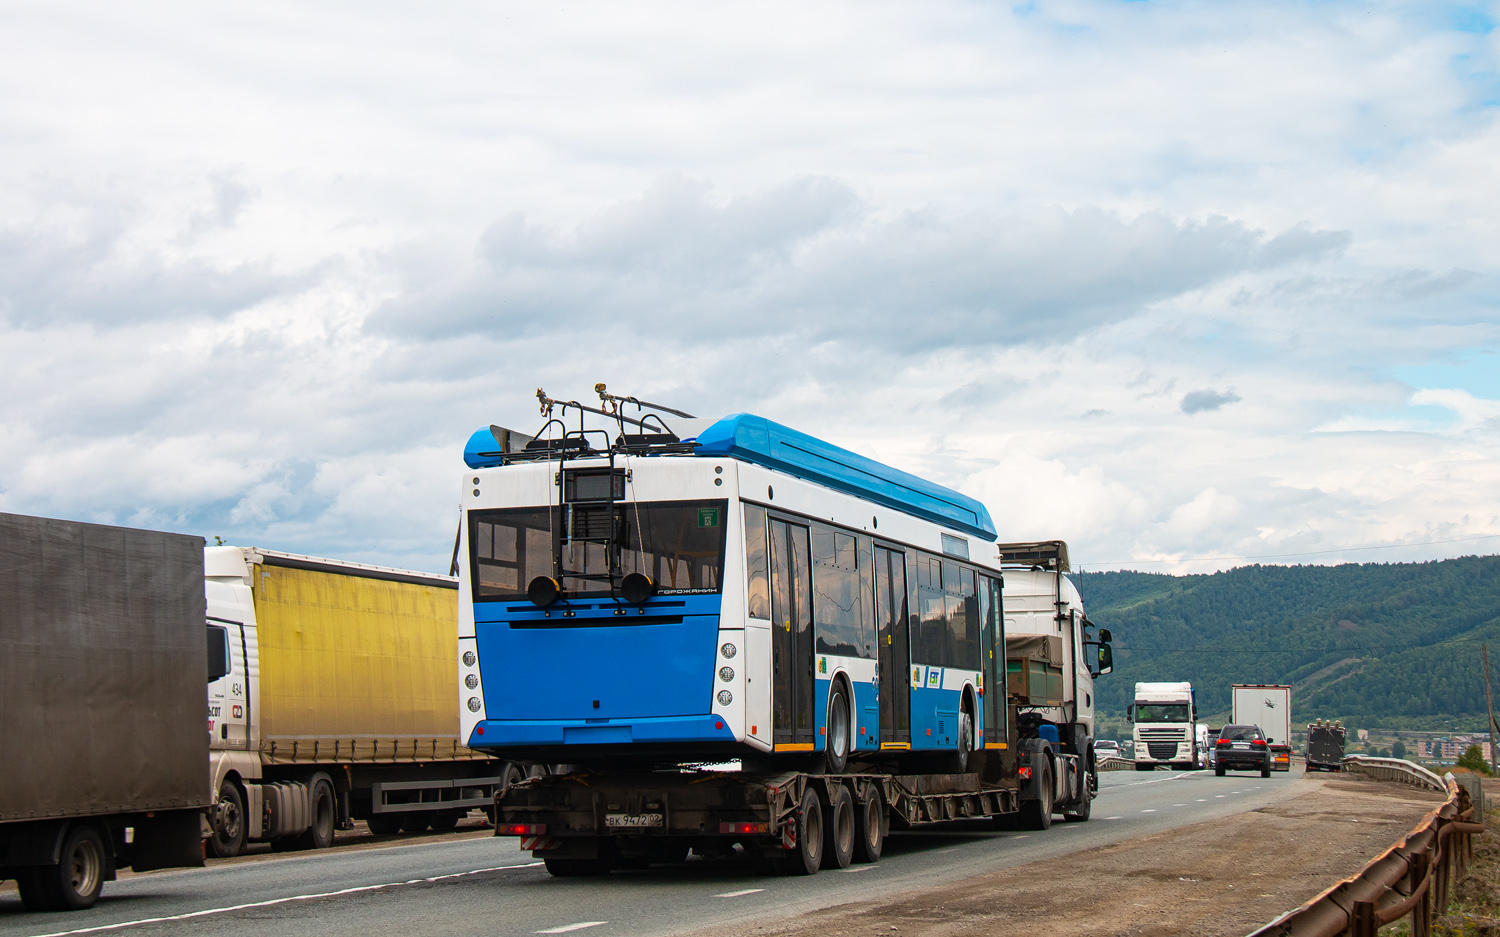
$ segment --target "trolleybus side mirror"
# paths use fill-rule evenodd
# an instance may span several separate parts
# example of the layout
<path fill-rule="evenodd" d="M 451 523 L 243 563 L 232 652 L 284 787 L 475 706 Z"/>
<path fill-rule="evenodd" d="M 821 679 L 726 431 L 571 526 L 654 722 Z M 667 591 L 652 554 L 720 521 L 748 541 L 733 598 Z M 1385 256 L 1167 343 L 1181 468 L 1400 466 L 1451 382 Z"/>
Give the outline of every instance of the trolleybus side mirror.
<path fill-rule="evenodd" d="M 528 598 L 534 605 L 544 608 L 553 604 L 560 595 L 560 586 L 556 580 L 548 576 L 537 576 L 528 584 L 527 591 Z"/>

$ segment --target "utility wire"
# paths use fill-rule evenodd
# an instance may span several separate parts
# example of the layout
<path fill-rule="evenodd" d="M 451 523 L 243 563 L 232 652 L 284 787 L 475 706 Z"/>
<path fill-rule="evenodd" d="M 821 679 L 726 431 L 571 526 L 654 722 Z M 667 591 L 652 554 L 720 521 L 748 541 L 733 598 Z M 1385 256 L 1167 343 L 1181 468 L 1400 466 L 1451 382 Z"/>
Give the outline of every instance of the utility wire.
<path fill-rule="evenodd" d="M 1095 566 L 1112 566 L 1126 564 L 1167 564 L 1188 562 L 1286 558 L 1375 550 L 1386 550 L 1417 546 L 1469 542 L 1487 539 L 1500 538 L 1500 534 L 1492 534 L 1461 538 L 1373 546 L 1355 547 L 1295 553 L 1198 557 L 1163 560 L 1143 560 L 1135 559 L 1097 562 L 1089 564 Z"/>
<path fill-rule="evenodd" d="M 1221 644 L 1211 645 L 1207 644 L 1189 647 L 1172 647 L 1129 645 L 1116 642 L 1116 646 L 1121 650 L 1144 651 L 1181 652 L 1205 650 L 1212 649 L 1217 652 L 1250 651 L 1263 654 L 1270 653 L 1336 653 L 1346 651 L 1406 649 L 1435 647 L 1445 645 L 1482 643 L 1480 639 L 1468 638 L 1454 638 L 1441 640 L 1424 644 L 1404 644 L 1370 645 L 1317 648 L 1295 648 L 1277 647 L 1269 651 L 1263 646 L 1227 647 Z"/>

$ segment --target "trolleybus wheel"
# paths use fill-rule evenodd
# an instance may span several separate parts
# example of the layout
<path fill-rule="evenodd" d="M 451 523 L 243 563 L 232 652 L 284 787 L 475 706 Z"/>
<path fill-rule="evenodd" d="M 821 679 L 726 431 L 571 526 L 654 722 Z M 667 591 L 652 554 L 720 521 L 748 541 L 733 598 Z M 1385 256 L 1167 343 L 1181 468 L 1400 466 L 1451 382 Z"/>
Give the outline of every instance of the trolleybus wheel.
<path fill-rule="evenodd" d="M 866 785 L 863 792 L 864 798 L 854 808 L 855 830 L 853 861 L 861 863 L 871 863 L 878 862 L 883 849 L 883 824 L 885 808 L 880 791 L 873 785 Z"/>
<path fill-rule="evenodd" d="M 827 734 L 825 746 L 825 762 L 827 774 L 841 774 L 846 769 L 850 747 L 851 725 L 849 701 L 843 680 L 835 679 L 828 703 L 826 724 Z"/>
<path fill-rule="evenodd" d="M 831 787 L 825 820 L 826 826 L 825 835 L 826 843 L 825 863 L 831 863 L 830 868 L 846 869 L 852 860 L 856 839 L 854 802 L 848 788 L 842 784 L 836 784 Z"/>
<path fill-rule="evenodd" d="M 794 821 L 796 843 L 783 860 L 785 872 L 794 875 L 815 875 L 822 864 L 824 850 L 823 831 L 823 813 L 820 799 L 810 785 L 805 791 Z"/>

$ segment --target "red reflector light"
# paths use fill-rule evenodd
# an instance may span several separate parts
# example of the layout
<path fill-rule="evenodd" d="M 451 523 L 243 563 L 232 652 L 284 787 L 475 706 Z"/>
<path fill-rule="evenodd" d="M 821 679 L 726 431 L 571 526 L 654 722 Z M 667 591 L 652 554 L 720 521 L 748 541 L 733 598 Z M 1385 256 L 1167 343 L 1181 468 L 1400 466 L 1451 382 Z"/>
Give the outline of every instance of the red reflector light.
<path fill-rule="evenodd" d="M 476 733 L 481 736 L 484 735 L 484 727 L 480 726 L 476 728 Z"/>
<path fill-rule="evenodd" d="M 770 830 L 769 822 L 721 822 L 719 828 L 721 834 L 732 835 L 750 835 L 769 834 Z"/>
<path fill-rule="evenodd" d="M 501 824 L 496 826 L 496 835 L 508 835 L 523 836 L 544 834 L 546 829 L 545 824 Z"/>
<path fill-rule="evenodd" d="M 716 721 L 716 729 L 723 729 L 724 725 L 722 721 Z"/>
<path fill-rule="evenodd" d="M 1029 780 L 1032 775 L 1032 770 L 1030 766 L 1021 766 L 1018 770 L 1019 777 L 1023 780 Z"/>

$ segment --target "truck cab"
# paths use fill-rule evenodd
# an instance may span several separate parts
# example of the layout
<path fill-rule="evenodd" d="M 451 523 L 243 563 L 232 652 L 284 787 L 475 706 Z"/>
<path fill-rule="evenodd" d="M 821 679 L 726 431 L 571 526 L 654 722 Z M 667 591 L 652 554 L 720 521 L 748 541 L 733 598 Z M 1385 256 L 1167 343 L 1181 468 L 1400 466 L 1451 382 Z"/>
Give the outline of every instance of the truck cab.
<path fill-rule="evenodd" d="M 1133 724 L 1135 766 L 1137 771 L 1151 771 L 1161 764 L 1185 771 L 1199 767 L 1195 689 L 1187 682 L 1136 683 L 1135 699 L 1127 715 Z"/>

